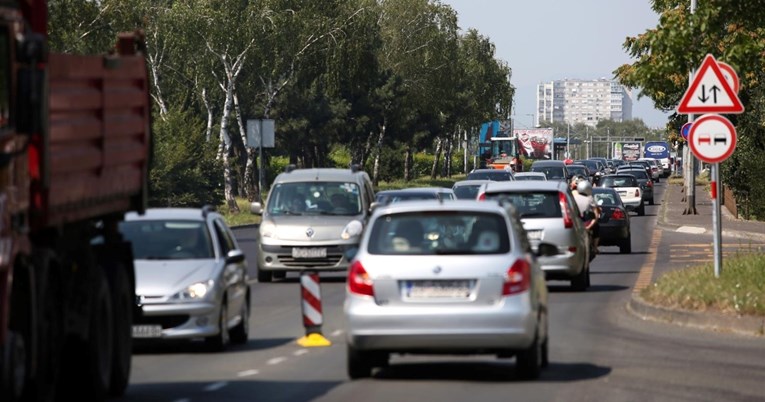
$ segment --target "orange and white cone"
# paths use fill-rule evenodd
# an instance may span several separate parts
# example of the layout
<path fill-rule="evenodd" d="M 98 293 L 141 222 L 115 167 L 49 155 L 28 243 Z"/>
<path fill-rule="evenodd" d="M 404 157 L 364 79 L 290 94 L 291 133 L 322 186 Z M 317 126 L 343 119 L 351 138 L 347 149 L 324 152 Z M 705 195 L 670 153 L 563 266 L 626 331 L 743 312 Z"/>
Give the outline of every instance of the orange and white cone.
<path fill-rule="evenodd" d="M 296 342 L 304 347 L 313 347 L 330 346 L 331 342 L 322 335 L 321 328 L 323 320 L 319 274 L 313 271 L 307 272 L 303 271 L 300 276 L 301 292 L 301 306 L 304 326 L 307 334 Z"/>

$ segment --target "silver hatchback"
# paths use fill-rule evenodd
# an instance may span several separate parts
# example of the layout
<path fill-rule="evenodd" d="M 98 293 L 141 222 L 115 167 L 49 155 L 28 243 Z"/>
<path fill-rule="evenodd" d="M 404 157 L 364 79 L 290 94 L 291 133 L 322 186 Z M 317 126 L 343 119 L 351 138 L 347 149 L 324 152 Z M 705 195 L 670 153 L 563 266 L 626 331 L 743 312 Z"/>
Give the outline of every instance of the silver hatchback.
<path fill-rule="evenodd" d="M 540 258 L 540 263 L 548 279 L 570 280 L 572 288 L 576 290 L 586 290 L 590 283 L 589 267 L 590 257 L 590 240 L 575 201 L 565 182 L 555 181 L 518 181 L 514 182 L 495 182 L 487 184 L 479 195 L 479 199 L 494 199 L 505 198 L 515 206 L 526 230 L 531 244 L 535 248 L 542 242 L 555 244 L 558 248 L 559 253 L 553 256 Z"/>
<path fill-rule="evenodd" d="M 373 368 L 387 366 L 391 353 L 445 354 L 493 354 L 502 357 L 516 356 L 516 368 L 522 377 L 536 378 L 547 361 L 548 319 L 547 309 L 548 299 L 545 278 L 512 206 L 489 202 L 479 203 L 467 200 L 457 200 L 452 202 L 418 201 L 381 206 L 375 210 L 350 266 L 344 310 L 347 325 L 348 373 L 352 379 L 370 376 Z M 556 253 L 555 246 L 540 246 L 541 253 Z"/>

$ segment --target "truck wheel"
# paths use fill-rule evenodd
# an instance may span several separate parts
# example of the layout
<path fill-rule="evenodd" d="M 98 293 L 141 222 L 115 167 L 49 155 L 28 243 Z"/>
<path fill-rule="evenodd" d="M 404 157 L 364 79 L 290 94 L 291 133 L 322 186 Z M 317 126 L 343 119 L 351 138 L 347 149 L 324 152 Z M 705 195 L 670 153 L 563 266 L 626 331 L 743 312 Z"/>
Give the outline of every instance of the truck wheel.
<path fill-rule="evenodd" d="M 109 280 L 112 299 L 112 309 L 114 313 L 113 342 L 113 351 L 111 377 L 109 388 L 109 394 L 113 396 L 123 395 L 128 385 L 131 367 L 132 351 L 132 332 L 134 293 L 125 265 L 118 263 L 109 269 Z"/>
<path fill-rule="evenodd" d="M 34 377 L 31 371 L 35 354 L 32 346 L 37 338 L 36 330 L 35 297 L 34 284 L 32 274 L 33 270 L 23 265 L 16 265 L 13 274 L 13 285 L 10 298 L 11 307 L 8 337 L 2 349 L 5 353 L 0 356 L 3 360 L 0 373 L 0 389 L 3 395 L 8 395 L 12 401 L 19 400 L 24 392 L 34 391 Z"/>
<path fill-rule="evenodd" d="M 56 385 L 60 375 L 60 367 L 61 357 L 64 341 L 64 330 L 63 311 L 61 304 L 64 299 L 61 272 L 54 252 L 48 249 L 35 249 L 31 258 L 31 262 L 38 274 L 37 287 L 37 310 L 39 318 L 37 325 L 38 332 L 37 343 L 37 374 L 32 386 L 31 393 L 26 399 L 47 401 L 52 400 L 56 392 Z"/>

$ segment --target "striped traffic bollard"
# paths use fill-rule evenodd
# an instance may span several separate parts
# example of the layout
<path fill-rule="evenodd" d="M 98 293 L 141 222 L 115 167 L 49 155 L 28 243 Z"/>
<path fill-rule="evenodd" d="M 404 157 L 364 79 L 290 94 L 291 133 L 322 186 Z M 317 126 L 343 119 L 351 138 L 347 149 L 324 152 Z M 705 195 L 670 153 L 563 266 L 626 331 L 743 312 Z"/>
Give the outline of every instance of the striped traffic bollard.
<path fill-rule="evenodd" d="M 296 341 L 302 346 L 309 347 L 330 346 L 331 342 L 322 335 L 321 328 L 323 321 L 319 275 L 314 271 L 303 271 L 300 276 L 301 294 L 301 302 L 303 321 L 306 333 L 306 335 Z"/>

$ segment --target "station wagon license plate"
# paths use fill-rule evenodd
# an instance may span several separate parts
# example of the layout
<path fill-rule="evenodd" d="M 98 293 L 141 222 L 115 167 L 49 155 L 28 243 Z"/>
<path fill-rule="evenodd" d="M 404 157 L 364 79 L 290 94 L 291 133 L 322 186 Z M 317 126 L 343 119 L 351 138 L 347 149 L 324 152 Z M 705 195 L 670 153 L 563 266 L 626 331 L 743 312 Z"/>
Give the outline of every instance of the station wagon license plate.
<path fill-rule="evenodd" d="M 162 331 L 162 327 L 159 325 L 133 325 L 132 330 L 132 334 L 133 338 L 157 338 L 161 337 Z"/>
<path fill-rule="evenodd" d="M 435 281 L 427 280 L 421 281 L 406 281 L 405 288 L 407 298 L 422 299 L 445 298 L 469 298 L 473 285 L 473 281 L 469 280 L 439 280 Z"/>
<path fill-rule="evenodd" d="M 327 255 L 327 248 L 298 248 L 296 247 L 292 249 L 292 258 L 325 258 Z"/>
<path fill-rule="evenodd" d="M 529 230 L 528 229 L 527 234 L 529 240 L 541 240 L 543 232 L 543 230 Z"/>

